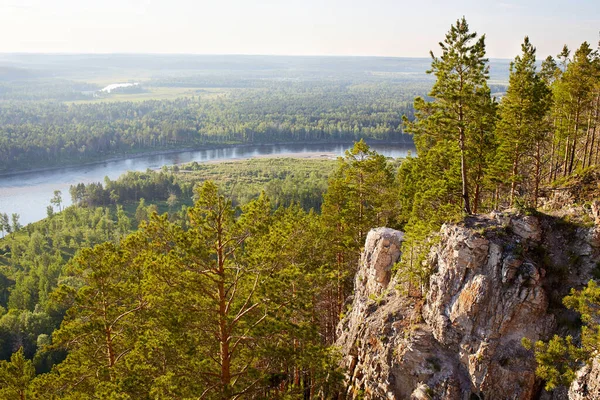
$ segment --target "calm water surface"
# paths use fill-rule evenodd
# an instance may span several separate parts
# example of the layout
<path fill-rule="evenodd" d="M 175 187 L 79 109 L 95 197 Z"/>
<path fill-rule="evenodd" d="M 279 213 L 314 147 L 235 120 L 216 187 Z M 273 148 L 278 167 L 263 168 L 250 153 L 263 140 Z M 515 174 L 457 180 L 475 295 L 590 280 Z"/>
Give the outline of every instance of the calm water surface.
<path fill-rule="evenodd" d="M 323 152 L 343 155 L 345 151 L 353 146 L 349 144 L 302 144 L 239 146 L 138 157 L 84 166 L 62 168 L 48 171 L 24 173 L 6 177 L 0 177 L 0 212 L 9 214 L 16 213 L 20 214 L 20 220 L 23 225 L 40 220 L 46 217 L 46 208 L 50 203 L 54 190 L 61 190 L 64 206 L 71 205 L 69 186 L 79 183 L 103 182 L 106 176 L 113 180 L 128 171 L 144 171 L 149 168 L 157 169 L 165 165 L 176 165 L 195 161 L 200 162 L 219 160 L 229 160 L 279 154 Z M 409 151 L 414 152 L 414 147 L 409 144 L 372 144 L 370 148 L 388 157 L 405 157 Z"/>

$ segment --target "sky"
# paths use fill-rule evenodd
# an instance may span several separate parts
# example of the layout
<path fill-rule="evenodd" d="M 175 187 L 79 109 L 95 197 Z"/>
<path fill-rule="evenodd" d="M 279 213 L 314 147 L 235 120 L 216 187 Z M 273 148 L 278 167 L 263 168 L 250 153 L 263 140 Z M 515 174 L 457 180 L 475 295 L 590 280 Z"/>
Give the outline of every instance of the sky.
<path fill-rule="evenodd" d="M 451 24 L 464 15 L 472 31 L 486 35 L 487 55 L 491 58 L 512 58 L 518 54 L 524 36 L 528 35 L 538 51 L 538 58 L 557 54 L 565 43 L 573 50 L 586 40 L 596 48 L 600 29 L 600 0 L 503 0 L 499 1 L 481 0 L 369 0 L 365 1 L 345 0 L 0 0 L 0 52 L 67 53 L 174 53 L 199 54 L 325 55 L 387 56 L 400 57 L 427 57 L 430 50 L 437 50 Z"/>

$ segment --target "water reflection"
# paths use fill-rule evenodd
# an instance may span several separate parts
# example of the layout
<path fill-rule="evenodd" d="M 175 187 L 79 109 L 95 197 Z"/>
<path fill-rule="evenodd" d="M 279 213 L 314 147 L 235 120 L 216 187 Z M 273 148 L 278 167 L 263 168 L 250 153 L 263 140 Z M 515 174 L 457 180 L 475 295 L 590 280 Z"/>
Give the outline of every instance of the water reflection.
<path fill-rule="evenodd" d="M 114 180 L 127 171 L 144 171 L 149 168 L 157 169 L 165 165 L 174 165 L 187 163 L 246 158 L 268 155 L 319 152 L 343 155 L 345 150 L 350 148 L 353 144 L 296 144 L 274 145 L 240 146 L 192 151 L 139 157 L 84 166 L 64 168 L 46 171 L 25 173 L 6 177 L 0 177 L 0 212 L 17 213 L 21 215 L 21 223 L 25 224 L 39 220 L 46 217 L 46 209 L 55 189 L 63 192 L 63 201 L 65 206 L 71 203 L 68 191 L 71 185 L 79 183 L 104 182 L 105 175 Z M 388 157 L 405 157 L 409 151 L 414 151 L 414 146 L 405 144 L 372 144 L 371 148 Z"/>

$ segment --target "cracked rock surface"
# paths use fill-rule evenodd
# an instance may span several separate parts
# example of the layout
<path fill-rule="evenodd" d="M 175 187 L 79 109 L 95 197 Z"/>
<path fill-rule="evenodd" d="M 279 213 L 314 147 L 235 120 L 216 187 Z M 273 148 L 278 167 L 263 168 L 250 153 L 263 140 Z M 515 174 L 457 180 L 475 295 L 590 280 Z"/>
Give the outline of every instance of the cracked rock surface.
<path fill-rule="evenodd" d="M 493 213 L 485 216 L 472 217 L 463 223 L 442 226 L 437 244 L 431 248 L 427 263 L 432 273 L 424 297 L 408 297 L 401 276 L 392 274 L 392 267 L 399 260 L 403 233 L 386 228 L 379 228 L 369 232 L 355 282 L 355 292 L 351 310 L 339 324 L 337 345 L 341 348 L 347 383 L 346 399 L 534 399 L 547 396 L 535 374 L 535 361 L 532 353 L 521 346 L 521 339 L 525 337 L 533 341 L 547 338 L 557 332 L 557 315 L 549 305 L 566 295 L 569 287 L 582 287 L 590 277 L 589 273 L 599 259 L 597 247 L 591 246 L 596 228 L 590 228 L 590 233 L 575 227 L 572 235 L 557 230 L 551 217 Z M 600 398 L 600 368 L 597 359 L 592 365 L 581 370 L 571 388 L 560 395 L 558 391 L 550 398 Z M 575 253 L 578 260 L 565 267 L 568 257 L 572 260 Z M 574 317 L 565 311 L 565 317 Z"/>

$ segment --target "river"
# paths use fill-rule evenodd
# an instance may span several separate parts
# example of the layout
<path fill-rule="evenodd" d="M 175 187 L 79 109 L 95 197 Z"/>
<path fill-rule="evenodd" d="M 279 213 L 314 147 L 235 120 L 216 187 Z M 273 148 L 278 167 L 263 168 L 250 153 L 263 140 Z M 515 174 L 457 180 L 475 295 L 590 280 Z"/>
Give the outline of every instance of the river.
<path fill-rule="evenodd" d="M 114 180 L 127 171 L 144 171 L 148 169 L 158 169 L 165 165 L 177 165 L 195 161 L 200 162 L 241 159 L 266 156 L 282 155 L 296 153 L 332 153 L 336 155 L 343 155 L 344 151 L 352 147 L 352 143 L 342 144 L 324 143 L 320 144 L 277 144 L 273 145 L 233 146 L 203 150 L 187 151 L 157 155 L 148 155 L 95 164 L 33 172 L 26 172 L 0 178 L 0 212 L 10 214 L 15 213 L 20 214 L 20 222 L 24 225 L 46 218 L 46 209 L 55 190 L 62 191 L 63 207 L 71 204 L 69 186 L 79 183 L 103 182 L 105 177 Z M 388 157 L 405 157 L 409 151 L 414 152 L 414 147 L 410 144 L 392 144 L 372 143 L 370 148 Z"/>

